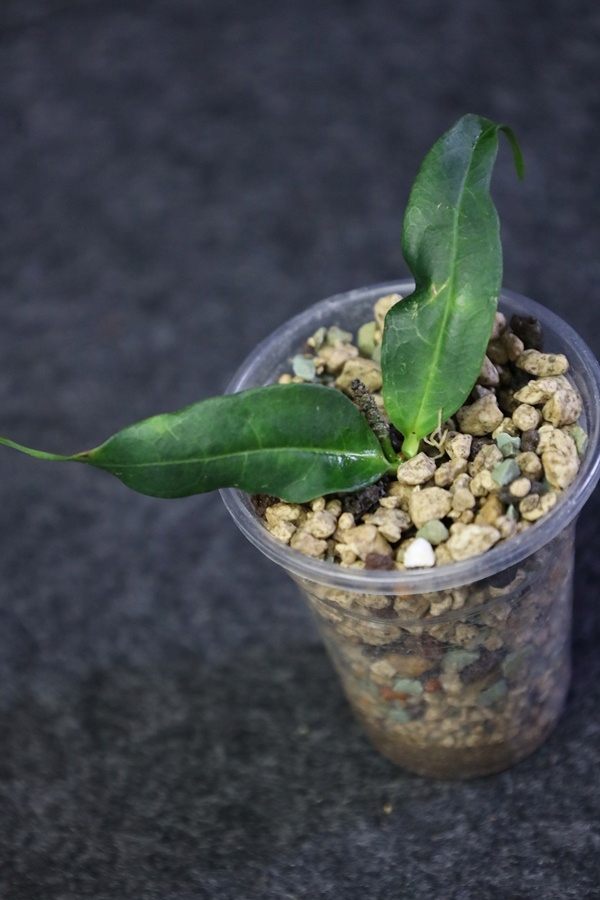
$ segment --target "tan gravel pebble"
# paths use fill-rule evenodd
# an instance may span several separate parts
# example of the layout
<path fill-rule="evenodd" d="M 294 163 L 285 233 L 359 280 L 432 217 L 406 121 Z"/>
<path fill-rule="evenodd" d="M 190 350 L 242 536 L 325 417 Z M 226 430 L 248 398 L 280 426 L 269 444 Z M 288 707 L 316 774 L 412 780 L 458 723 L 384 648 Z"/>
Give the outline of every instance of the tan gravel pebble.
<path fill-rule="evenodd" d="M 470 486 L 471 493 L 478 498 L 484 497 L 491 493 L 499 491 L 499 486 L 492 476 L 491 471 L 487 468 L 479 471 L 472 479 Z M 536 455 L 535 459 L 539 461 Z"/>
<path fill-rule="evenodd" d="M 428 521 L 432 519 L 443 519 L 449 512 L 452 505 L 452 496 L 448 491 L 438 487 L 431 487 L 420 490 L 416 490 L 411 494 L 409 502 L 409 512 L 412 520 L 418 529 Z"/>
<path fill-rule="evenodd" d="M 344 392 L 348 392 L 352 381 L 357 378 L 361 380 L 368 390 L 374 393 L 380 390 L 382 386 L 382 379 L 381 366 L 376 362 L 370 359 L 358 358 L 353 359 L 349 359 L 345 362 L 341 373 L 337 378 L 335 382 L 336 387 Z"/>
<path fill-rule="evenodd" d="M 436 470 L 436 465 L 434 460 L 430 458 L 424 453 L 420 451 L 417 455 L 403 463 L 398 469 L 397 476 L 397 480 L 399 484 L 413 485 L 414 486 L 422 484 L 430 480 L 433 476 Z"/>
<path fill-rule="evenodd" d="M 313 513 L 304 524 L 303 528 L 316 538 L 324 539 L 333 535 L 337 528 L 338 522 L 337 517 L 331 512 L 324 509 Z"/>
<path fill-rule="evenodd" d="M 269 529 L 270 533 L 279 540 L 287 544 L 289 543 L 291 538 L 297 530 L 297 526 L 288 521 L 278 521 L 277 523 L 272 525 Z"/>
<path fill-rule="evenodd" d="M 542 462 L 546 478 L 553 487 L 558 488 L 565 489 L 572 483 L 576 476 L 579 469 L 579 460 L 577 456 L 563 454 L 559 450 L 551 448 L 542 454 Z"/>
<path fill-rule="evenodd" d="M 384 321 L 388 311 L 396 303 L 402 300 L 402 296 L 397 293 L 392 293 L 394 294 L 387 295 L 378 299 L 374 305 L 374 315 L 379 329 L 383 332 Z"/>
<path fill-rule="evenodd" d="M 467 471 L 467 459 L 458 457 L 460 458 L 450 460 L 440 465 L 435 472 L 434 479 L 435 485 L 441 487 L 449 487 L 456 479 L 460 475 Z"/>
<path fill-rule="evenodd" d="M 561 389 L 556 391 L 550 399 L 545 404 L 542 411 L 544 419 L 557 427 L 576 423 L 580 416 L 582 411 L 582 401 L 578 391 L 566 389 Z"/>
<path fill-rule="evenodd" d="M 328 372 L 335 375 L 339 374 L 347 361 L 358 356 L 359 353 L 358 348 L 351 344 L 345 343 L 340 343 L 332 346 L 326 345 L 320 348 L 318 356 L 315 360 L 318 364 L 319 360 L 323 362 Z"/>
<path fill-rule="evenodd" d="M 551 485 L 556 488 L 565 488 L 569 486 L 577 475 L 580 463 L 576 445 L 572 437 L 563 431 L 550 425 L 544 425 L 539 430 L 539 440 L 537 452 L 541 457 L 546 478 Z"/>
<path fill-rule="evenodd" d="M 537 377 L 542 377 L 562 375 L 568 371 L 569 365 L 567 358 L 562 354 L 557 354 L 543 353 L 533 349 L 523 350 L 516 362 L 517 367 Z"/>
<path fill-rule="evenodd" d="M 506 331 L 502 339 L 507 354 L 508 360 L 515 363 L 523 353 L 524 349 L 523 341 L 516 334 Z"/>
<path fill-rule="evenodd" d="M 374 525 L 385 539 L 393 543 L 397 542 L 400 538 L 403 530 L 408 529 L 411 525 L 411 520 L 407 513 L 398 509 L 387 509 L 383 508 L 374 513 L 363 516 L 363 521 L 367 524 Z"/>
<path fill-rule="evenodd" d="M 511 436 L 518 436 L 519 430 L 513 421 L 513 419 L 505 416 L 500 424 L 492 433 L 492 437 L 495 439 L 501 434 L 507 434 Z"/>
<path fill-rule="evenodd" d="M 463 406 L 457 413 L 457 418 L 461 428 L 465 432 L 476 436 L 480 436 L 491 433 L 502 421 L 504 417 L 497 404 L 495 394 L 487 394 L 469 406 Z"/>
<path fill-rule="evenodd" d="M 523 475 L 534 481 L 538 480 L 542 477 L 543 471 L 543 467 L 540 459 L 537 454 L 532 451 L 526 451 L 516 455 L 516 461 Z"/>
<path fill-rule="evenodd" d="M 301 528 L 291 537 L 290 546 L 294 549 L 306 555 L 314 557 L 320 557 L 327 551 L 327 541 L 316 538 L 308 532 Z"/>
<path fill-rule="evenodd" d="M 356 555 L 359 558 L 364 561 L 370 553 L 377 553 L 382 555 L 391 557 L 393 552 L 391 546 L 379 532 L 375 525 L 367 524 L 363 524 L 343 532 L 343 542 L 347 544 Z"/>
<path fill-rule="evenodd" d="M 504 510 L 503 505 L 499 499 L 497 494 L 490 494 L 482 506 L 475 519 L 475 523 L 479 525 L 495 525 L 498 518 L 503 514 Z"/>
<path fill-rule="evenodd" d="M 526 496 L 519 504 L 519 510 L 524 520 L 531 522 L 536 521 L 552 509 L 555 505 L 558 498 L 556 493 L 552 491 L 542 496 L 536 495 Z"/>
<path fill-rule="evenodd" d="M 457 562 L 480 554 L 489 549 L 501 539 L 501 534 L 496 528 L 486 525 L 471 524 L 466 526 L 458 533 L 452 534 L 446 544 L 452 558 Z"/>
<path fill-rule="evenodd" d="M 536 379 L 529 382 L 522 388 L 514 393 L 515 400 L 532 405 L 536 405 L 547 402 L 557 390 L 564 389 L 571 389 L 571 383 L 563 376 L 555 376 Z"/>
<path fill-rule="evenodd" d="M 529 478 L 523 476 L 516 479 L 510 484 L 510 493 L 515 498 L 522 499 L 531 491 L 531 482 Z"/>
<path fill-rule="evenodd" d="M 267 523 L 274 525 L 281 521 L 294 522 L 300 518 L 302 511 L 300 506 L 296 504 L 287 504 L 283 502 L 278 502 L 266 508 L 265 516 Z"/>
<path fill-rule="evenodd" d="M 446 438 L 445 446 L 445 450 L 450 460 L 461 459 L 467 460 L 470 454 L 472 443 L 472 435 L 468 434 L 463 434 L 459 432 L 449 432 Z"/>
<path fill-rule="evenodd" d="M 492 471 L 502 462 L 503 458 L 502 454 L 495 442 L 490 444 L 485 444 L 476 455 L 473 460 L 468 466 L 468 471 L 471 476 L 475 476 L 479 472 L 484 469 Z"/>
<path fill-rule="evenodd" d="M 476 499 L 475 497 L 469 488 L 460 488 L 452 493 L 452 509 L 461 512 L 471 509 L 476 505 Z"/>
<path fill-rule="evenodd" d="M 538 427 L 542 419 L 542 416 L 539 410 L 528 404 L 520 404 L 515 410 L 512 415 L 512 420 L 519 430 L 524 431 L 535 429 Z"/>

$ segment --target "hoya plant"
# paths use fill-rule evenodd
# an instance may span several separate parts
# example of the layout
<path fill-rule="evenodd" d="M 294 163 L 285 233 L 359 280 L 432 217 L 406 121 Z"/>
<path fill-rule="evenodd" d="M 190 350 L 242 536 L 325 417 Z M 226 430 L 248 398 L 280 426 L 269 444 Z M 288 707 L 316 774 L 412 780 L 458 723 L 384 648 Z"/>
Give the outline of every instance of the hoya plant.
<path fill-rule="evenodd" d="M 124 428 L 96 448 L 66 456 L 31 449 L 1 437 L 0 442 L 43 460 L 80 462 L 108 471 L 139 493 L 164 498 L 176 498 L 233 486 L 251 493 L 267 493 L 291 502 L 305 502 L 325 494 L 356 491 L 395 471 L 418 451 L 420 442 L 463 405 L 479 376 L 494 319 L 502 278 L 502 257 L 498 217 L 488 189 L 502 131 L 511 144 L 518 175 L 523 176 L 523 161 L 516 138 L 509 128 L 472 114 L 465 115 L 435 143 L 422 164 L 411 191 L 403 225 L 402 252 L 415 281 L 415 291 L 390 309 L 385 319 L 381 352 L 384 406 L 389 420 L 403 437 L 400 453 L 394 452 L 385 420 L 368 415 L 368 403 L 361 409 L 346 395 L 325 385 L 305 383 L 275 384 L 200 401 L 176 412 L 158 415 Z"/>

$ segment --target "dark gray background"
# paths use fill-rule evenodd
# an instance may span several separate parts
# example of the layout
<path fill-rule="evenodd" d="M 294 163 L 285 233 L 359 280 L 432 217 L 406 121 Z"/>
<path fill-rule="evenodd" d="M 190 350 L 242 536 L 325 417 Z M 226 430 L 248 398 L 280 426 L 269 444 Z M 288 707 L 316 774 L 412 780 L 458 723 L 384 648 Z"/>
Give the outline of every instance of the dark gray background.
<path fill-rule="evenodd" d="M 511 124 L 521 140 L 529 172 L 520 184 L 504 147 L 493 186 L 503 225 L 506 286 L 532 296 L 567 318 L 600 353 L 599 278 L 600 10 L 592 0 L 473 0 L 401 2 L 174 0 L 99 2 L 4 0 L 0 12 L 0 213 L 2 220 L 0 331 L 0 434 L 60 453 L 93 446 L 127 423 L 219 392 L 255 342 L 308 304 L 335 292 L 407 274 L 398 245 L 403 211 L 415 170 L 432 141 L 469 110 Z M 579 529 L 573 687 L 565 717 L 545 748 L 510 772 L 469 783 L 432 782 L 404 773 L 377 756 L 353 722 L 323 650 L 292 584 L 243 540 L 215 496 L 168 502 L 139 497 L 100 472 L 35 462 L 5 449 L 1 454 L 0 745 L 0 895 L 8 900 L 259 898 L 461 898 L 592 898 L 600 895 L 599 526 L 598 493 L 581 516 Z"/>

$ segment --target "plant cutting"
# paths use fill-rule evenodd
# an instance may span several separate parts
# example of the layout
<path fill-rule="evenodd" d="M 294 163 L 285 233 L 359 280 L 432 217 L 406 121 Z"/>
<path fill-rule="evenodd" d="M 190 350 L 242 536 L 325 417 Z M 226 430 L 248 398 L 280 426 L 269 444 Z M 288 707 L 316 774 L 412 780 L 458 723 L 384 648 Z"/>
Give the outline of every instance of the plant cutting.
<path fill-rule="evenodd" d="M 353 402 L 343 394 L 318 384 L 272 385 L 227 396 L 201 401 L 177 412 L 159 415 L 125 428 L 95 449 L 65 456 L 29 449 L 3 438 L 2 442 L 41 459 L 85 463 L 111 472 L 133 490 L 156 497 L 175 498 L 231 486 L 300 503 L 329 493 L 355 491 L 398 469 L 404 460 L 417 454 L 420 442 L 465 402 L 479 374 L 491 332 L 501 285 L 502 259 L 498 219 L 488 191 L 501 131 L 510 139 L 519 175 L 523 173 L 522 156 L 511 129 L 473 115 L 466 115 L 433 147 L 423 164 L 411 192 L 403 229 L 403 254 L 417 284 L 414 293 L 392 309 L 386 318 L 381 357 L 385 405 L 390 421 L 404 437 L 400 455 L 394 451 L 384 425 L 376 434 Z"/>
<path fill-rule="evenodd" d="M 509 139 L 519 175 L 524 174 L 521 153 L 511 129 L 468 114 L 440 139 L 425 158 L 410 194 L 401 246 L 415 282 L 365 289 L 324 302 L 292 322 L 257 351 L 234 382 L 234 392 L 129 426 L 93 450 L 63 457 L 0 441 L 44 460 L 81 462 L 107 470 L 138 492 L 168 499 L 228 487 L 227 506 L 246 535 L 293 576 L 306 594 L 354 711 L 379 749 L 397 763 L 424 774 L 461 778 L 500 770 L 531 753 L 548 736 L 562 708 L 568 683 L 568 642 L 574 517 L 598 479 L 597 422 L 599 371 L 591 353 L 570 330 L 532 302 L 501 291 L 502 259 L 498 220 L 488 189 L 501 133 Z M 542 325 L 550 352 L 540 344 Z"/>

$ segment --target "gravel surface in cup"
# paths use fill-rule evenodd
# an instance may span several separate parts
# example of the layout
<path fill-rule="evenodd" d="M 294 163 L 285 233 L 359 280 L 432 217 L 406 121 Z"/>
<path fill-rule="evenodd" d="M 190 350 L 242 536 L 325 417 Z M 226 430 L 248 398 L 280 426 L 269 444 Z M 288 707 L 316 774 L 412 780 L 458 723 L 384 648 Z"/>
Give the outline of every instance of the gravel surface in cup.
<path fill-rule="evenodd" d="M 357 569 L 382 568 L 402 570 L 439 566 L 474 557 L 528 529 L 551 510 L 576 477 L 587 438 L 578 422 L 583 408 L 580 394 L 568 377 L 569 363 L 564 354 L 544 353 L 540 322 L 516 316 L 508 323 L 502 313 L 497 313 L 480 375 L 465 405 L 422 442 L 418 455 L 400 465 L 396 478 L 388 477 L 358 493 L 318 498 L 309 504 L 284 503 L 272 498 L 258 499 L 267 528 L 278 539 L 306 555 Z M 318 382 L 350 394 L 352 382 L 357 378 L 369 389 L 384 417 L 380 360 L 383 320 L 390 306 L 402 300 L 398 293 L 381 297 L 374 305 L 373 318 L 354 335 L 335 326 L 320 328 L 290 362 L 290 371 L 280 377 L 280 382 Z M 400 444 L 392 426 L 392 440 Z"/>

